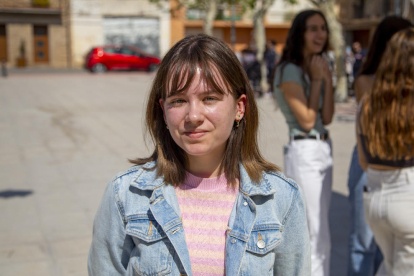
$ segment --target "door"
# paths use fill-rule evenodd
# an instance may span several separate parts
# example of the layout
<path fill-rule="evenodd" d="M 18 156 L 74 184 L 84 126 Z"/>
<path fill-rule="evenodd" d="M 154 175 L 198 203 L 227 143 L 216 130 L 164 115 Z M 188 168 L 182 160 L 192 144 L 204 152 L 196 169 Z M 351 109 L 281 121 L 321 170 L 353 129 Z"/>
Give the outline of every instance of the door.
<path fill-rule="evenodd" d="M 159 56 L 159 32 L 160 26 L 158 18 L 123 17 L 114 18 L 104 18 L 103 20 L 104 40 L 105 44 L 128 45 L 136 46 L 143 51 L 149 54 Z"/>
<path fill-rule="evenodd" d="M 47 26 L 34 26 L 34 59 L 36 63 L 45 63 L 49 62 L 48 31 Z"/>
<path fill-rule="evenodd" d="M 0 25 L 0 62 L 3 60 L 7 61 L 7 51 L 6 30 L 5 25 Z"/>

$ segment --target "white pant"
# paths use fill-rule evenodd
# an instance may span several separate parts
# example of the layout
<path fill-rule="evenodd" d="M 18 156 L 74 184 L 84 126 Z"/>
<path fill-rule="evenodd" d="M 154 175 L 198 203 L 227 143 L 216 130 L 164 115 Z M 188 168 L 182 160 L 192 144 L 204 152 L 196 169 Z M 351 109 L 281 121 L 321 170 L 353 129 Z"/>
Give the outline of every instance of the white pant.
<path fill-rule="evenodd" d="M 297 182 L 303 192 L 307 208 L 307 218 L 310 236 L 311 250 L 311 254 L 312 276 L 329 276 L 330 254 L 331 246 L 328 215 L 330 203 L 332 182 L 332 169 L 333 161 L 331 151 L 331 141 L 306 139 L 302 140 L 292 140 L 285 148 L 285 174 Z"/>
<path fill-rule="evenodd" d="M 375 170 L 368 168 L 367 173 L 367 187 L 368 191 L 364 193 L 364 205 L 365 217 L 383 254 L 386 273 L 377 273 L 377 275 L 400 276 L 414 276 L 414 167 L 404 169 L 387 171 Z"/>

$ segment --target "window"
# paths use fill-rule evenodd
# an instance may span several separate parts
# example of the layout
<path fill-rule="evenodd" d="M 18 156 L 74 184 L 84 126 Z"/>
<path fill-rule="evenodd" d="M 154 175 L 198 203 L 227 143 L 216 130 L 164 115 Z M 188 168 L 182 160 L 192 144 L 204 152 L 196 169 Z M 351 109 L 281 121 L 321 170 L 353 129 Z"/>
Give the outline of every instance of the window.
<path fill-rule="evenodd" d="M 102 50 L 106 53 L 114 54 L 118 54 L 122 52 L 121 51 L 120 48 L 105 48 Z"/>
<path fill-rule="evenodd" d="M 121 49 L 121 53 L 127 55 L 134 56 L 138 56 L 140 55 L 136 52 L 128 48 L 124 47 Z"/>

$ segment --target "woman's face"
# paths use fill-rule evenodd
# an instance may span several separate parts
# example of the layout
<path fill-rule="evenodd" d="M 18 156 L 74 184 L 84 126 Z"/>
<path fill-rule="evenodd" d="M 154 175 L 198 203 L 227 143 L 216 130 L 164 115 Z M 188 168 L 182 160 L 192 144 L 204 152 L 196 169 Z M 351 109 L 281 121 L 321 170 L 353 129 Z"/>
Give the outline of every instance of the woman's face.
<path fill-rule="evenodd" d="M 317 54 L 321 52 L 326 44 L 328 35 L 326 23 L 322 16 L 318 14 L 314 14 L 307 19 L 306 24 L 306 30 L 304 36 L 305 43 L 304 52 L 304 57 L 309 56 Z"/>
<path fill-rule="evenodd" d="M 223 95 L 208 87 L 206 82 L 201 79 L 202 72 L 199 67 L 197 72 L 188 90 L 168 97 L 164 101 L 160 98 L 160 103 L 164 112 L 164 117 L 169 129 L 171 135 L 176 144 L 180 146 L 185 151 L 189 157 L 194 156 L 201 156 L 219 158 L 224 154 L 226 143 L 232 130 L 235 120 L 240 120 L 244 114 L 246 99 L 244 94 L 237 100 L 229 93 Z"/>

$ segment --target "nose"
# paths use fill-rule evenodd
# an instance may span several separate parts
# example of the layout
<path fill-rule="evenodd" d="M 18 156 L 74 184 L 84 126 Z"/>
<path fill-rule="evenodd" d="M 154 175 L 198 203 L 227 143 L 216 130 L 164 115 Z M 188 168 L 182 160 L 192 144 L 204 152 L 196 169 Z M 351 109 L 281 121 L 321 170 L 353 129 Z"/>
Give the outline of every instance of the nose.
<path fill-rule="evenodd" d="M 204 120 L 204 108 L 202 104 L 200 104 L 196 101 L 192 101 L 189 105 L 188 110 L 186 117 L 186 122 L 189 123 L 196 125 L 197 125 L 201 124 Z"/>

